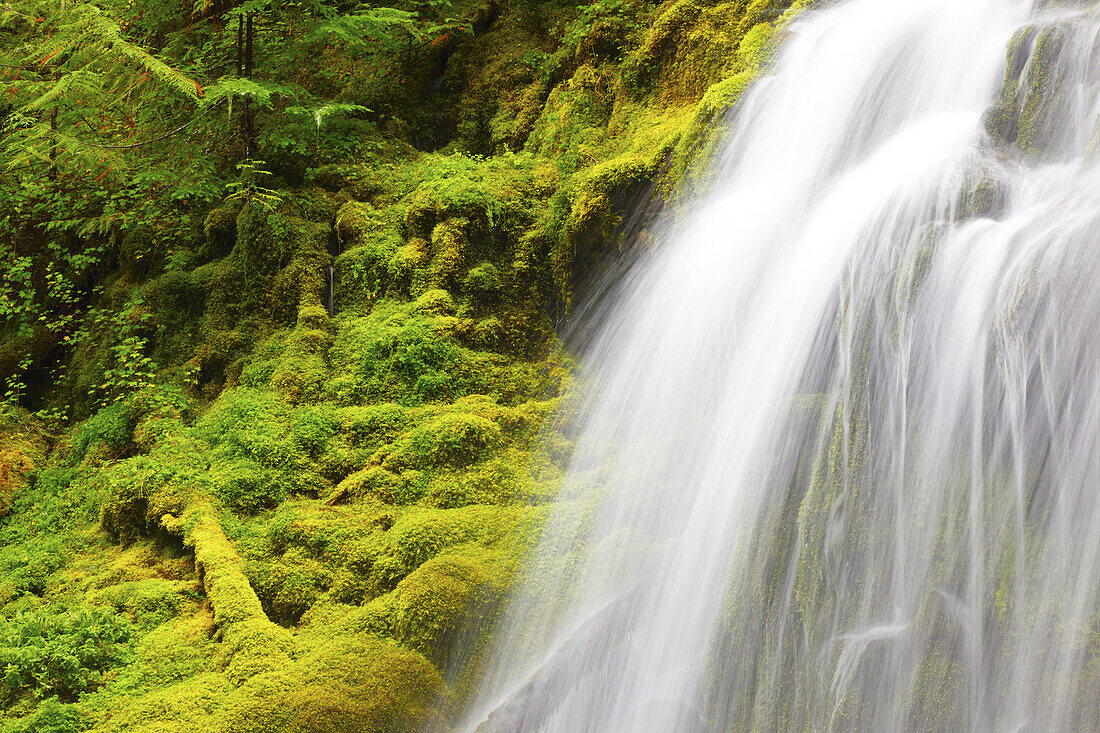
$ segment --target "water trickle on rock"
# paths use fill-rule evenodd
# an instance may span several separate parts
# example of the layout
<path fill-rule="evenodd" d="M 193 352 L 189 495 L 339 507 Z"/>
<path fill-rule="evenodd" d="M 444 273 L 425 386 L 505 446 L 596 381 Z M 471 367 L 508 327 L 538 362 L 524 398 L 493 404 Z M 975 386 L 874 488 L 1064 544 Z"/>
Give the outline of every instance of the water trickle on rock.
<path fill-rule="evenodd" d="M 1023 0 L 851 0 L 805 16 L 793 25 L 772 73 L 743 98 L 709 195 L 666 225 L 662 246 L 633 269 L 585 359 L 591 396 L 582 409 L 565 485 L 494 642 L 462 726 L 482 731 L 887 730 L 1070 730 L 1100 725 L 1100 530 L 1100 172 L 1093 153 L 1100 103 L 1100 14 L 1077 6 L 1034 9 Z"/>
<path fill-rule="evenodd" d="M 326 307 L 329 316 L 335 315 L 335 270 L 334 265 L 330 264 L 326 266 L 326 274 L 325 291 L 324 291 Z"/>

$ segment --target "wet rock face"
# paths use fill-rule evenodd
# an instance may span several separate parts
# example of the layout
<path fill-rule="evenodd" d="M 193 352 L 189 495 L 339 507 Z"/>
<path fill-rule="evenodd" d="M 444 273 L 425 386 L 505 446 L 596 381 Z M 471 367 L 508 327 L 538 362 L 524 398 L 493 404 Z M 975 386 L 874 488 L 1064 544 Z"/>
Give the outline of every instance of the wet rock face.
<path fill-rule="evenodd" d="M 1010 192 L 1007 183 L 1000 177 L 1000 173 L 993 169 L 986 169 L 966 181 L 956 206 L 956 214 L 959 220 L 982 218 L 996 219 L 1004 212 L 1009 202 Z"/>
<path fill-rule="evenodd" d="M 985 114 L 985 125 L 988 132 L 995 140 L 1009 144 L 1015 143 L 1018 136 L 1019 114 L 1018 96 L 1021 77 L 1031 55 L 1038 29 L 1034 26 L 1027 26 L 1017 32 L 1010 43 L 1007 55 L 1007 66 L 1004 80 L 998 102 L 992 105 Z"/>
<path fill-rule="evenodd" d="M 1100 63 L 1100 41 L 1087 26 L 1067 19 L 1048 24 L 1024 26 L 1014 35 L 1007 49 L 1005 76 L 998 99 L 987 111 L 984 120 L 987 131 L 996 143 L 1012 147 L 1027 157 L 1062 161 L 1080 153 L 1089 142 L 1073 130 L 1081 128 L 1075 122 L 1088 113 L 1098 93 L 1096 69 Z"/>

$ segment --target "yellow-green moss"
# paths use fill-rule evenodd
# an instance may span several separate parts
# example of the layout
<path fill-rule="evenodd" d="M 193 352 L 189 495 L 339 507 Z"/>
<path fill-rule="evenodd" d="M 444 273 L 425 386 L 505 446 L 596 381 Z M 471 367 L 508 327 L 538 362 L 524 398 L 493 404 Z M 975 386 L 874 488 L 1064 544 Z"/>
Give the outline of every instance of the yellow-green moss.
<path fill-rule="evenodd" d="M 1027 153 L 1039 153 L 1053 144 L 1052 137 L 1057 131 L 1051 127 L 1057 124 L 1057 116 L 1053 113 L 1063 105 L 1061 98 L 1067 91 L 1061 88 L 1063 80 L 1058 77 L 1059 58 L 1065 38 L 1065 29 L 1055 26 L 1042 29 L 1036 38 L 1028 67 L 1027 82 L 1020 105 L 1017 137 L 1016 142 L 1020 149 Z"/>
<path fill-rule="evenodd" d="M 0 516 L 5 515 L 10 509 L 16 497 L 27 487 L 29 474 L 45 462 L 46 452 L 45 436 L 41 427 L 24 411 L 13 409 L 5 412 L 0 412 Z"/>

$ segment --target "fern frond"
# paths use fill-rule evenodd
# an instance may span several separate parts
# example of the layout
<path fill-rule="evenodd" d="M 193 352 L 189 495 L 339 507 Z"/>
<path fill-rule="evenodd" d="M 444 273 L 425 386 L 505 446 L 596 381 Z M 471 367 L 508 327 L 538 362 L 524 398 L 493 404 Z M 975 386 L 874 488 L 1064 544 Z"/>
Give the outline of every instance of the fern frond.
<path fill-rule="evenodd" d="M 389 31 L 394 28 L 412 29 L 418 17 L 416 13 L 392 8 L 378 7 L 365 9 L 355 13 L 334 17 L 319 24 L 305 36 L 310 42 L 339 43 L 354 49 L 362 48 L 383 42 Z"/>
<path fill-rule="evenodd" d="M 223 77 L 209 86 L 203 102 L 208 107 L 215 105 L 228 97 L 239 96 L 248 98 L 261 107 L 271 108 L 273 98 L 280 97 L 293 99 L 301 95 L 301 89 L 295 85 L 281 84 L 269 81 L 236 77 Z"/>

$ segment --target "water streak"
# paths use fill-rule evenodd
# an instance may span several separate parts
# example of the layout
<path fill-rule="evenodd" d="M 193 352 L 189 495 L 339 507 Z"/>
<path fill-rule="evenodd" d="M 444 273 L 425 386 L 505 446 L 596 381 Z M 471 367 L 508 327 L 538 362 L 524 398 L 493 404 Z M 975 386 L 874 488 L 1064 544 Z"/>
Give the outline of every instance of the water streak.
<path fill-rule="evenodd" d="M 325 298 L 326 308 L 329 316 L 333 316 L 335 312 L 334 294 L 335 288 L 334 277 L 335 269 L 333 265 L 329 263 L 326 268 Z"/>

